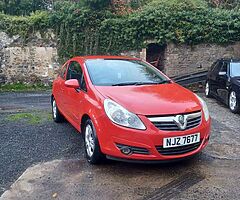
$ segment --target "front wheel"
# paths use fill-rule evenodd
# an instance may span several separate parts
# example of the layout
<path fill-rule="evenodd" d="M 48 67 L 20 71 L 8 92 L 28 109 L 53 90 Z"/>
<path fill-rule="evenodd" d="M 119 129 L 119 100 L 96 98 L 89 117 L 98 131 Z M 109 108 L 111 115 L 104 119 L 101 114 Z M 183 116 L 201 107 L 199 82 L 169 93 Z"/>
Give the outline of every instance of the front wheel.
<path fill-rule="evenodd" d="M 240 108 L 236 94 L 236 93 L 235 91 L 231 91 L 229 97 L 229 107 L 231 111 L 231 112 L 236 113 L 238 113 L 240 110 Z"/>
<path fill-rule="evenodd" d="M 98 141 L 96 131 L 94 126 L 91 120 L 89 119 L 88 119 L 85 124 L 84 131 L 84 142 L 85 152 L 87 160 L 90 164 L 96 164 L 100 163 L 103 159 L 104 157 L 104 153 L 103 155 L 100 149 L 100 146 Z"/>
<path fill-rule="evenodd" d="M 63 121 L 64 117 L 63 116 L 60 112 L 57 106 L 56 101 L 53 97 L 52 102 L 52 116 L 54 121 L 58 123 Z"/>

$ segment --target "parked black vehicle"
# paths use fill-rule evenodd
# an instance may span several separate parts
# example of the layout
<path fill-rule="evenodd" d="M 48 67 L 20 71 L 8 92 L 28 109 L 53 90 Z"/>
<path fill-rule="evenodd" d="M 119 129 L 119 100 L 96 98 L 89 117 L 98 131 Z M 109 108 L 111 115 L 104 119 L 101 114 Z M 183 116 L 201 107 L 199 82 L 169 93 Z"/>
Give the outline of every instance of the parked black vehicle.
<path fill-rule="evenodd" d="M 229 106 L 230 110 L 234 113 L 236 113 L 240 111 L 240 60 L 226 59 L 221 59 L 219 60 L 218 60 L 212 65 L 210 70 L 207 75 L 207 78 L 205 90 L 205 94 L 208 98 L 209 97 L 213 96 Z"/>

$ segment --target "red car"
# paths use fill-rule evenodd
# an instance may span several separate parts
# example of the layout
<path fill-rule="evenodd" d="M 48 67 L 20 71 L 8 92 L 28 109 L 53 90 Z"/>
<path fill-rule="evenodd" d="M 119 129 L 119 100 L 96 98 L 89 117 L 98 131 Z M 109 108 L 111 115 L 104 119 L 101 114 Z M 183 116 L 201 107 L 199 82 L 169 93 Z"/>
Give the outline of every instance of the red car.
<path fill-rule="evenodd" d="M 114 56 L 88 56 L 84 57 L 76 57 L 71 59 L 64 64 L 57 79 L 53 82 L 52 97 L 52 108 L 53 118 L 55 122 L 61 122 L 65 117 L 77 130 L 83 134 L 85 150 L 87 159 L 91 164 L 99 163 L 104 158 L 126 161 L 149 162 L 169 161 L 183 158 L 194 155 L 206 147 L 209 140 L 211 121 L 206 103 L 197 95 L 175 83 L 162 73 L 149 64 L 139 59 L 126 57 Z"/>

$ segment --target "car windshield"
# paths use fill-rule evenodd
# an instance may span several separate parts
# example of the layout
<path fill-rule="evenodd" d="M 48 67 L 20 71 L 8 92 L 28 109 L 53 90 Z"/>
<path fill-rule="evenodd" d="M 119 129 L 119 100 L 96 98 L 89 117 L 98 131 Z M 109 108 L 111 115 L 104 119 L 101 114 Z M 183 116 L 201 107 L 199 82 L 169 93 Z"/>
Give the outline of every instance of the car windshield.
<path fill-rule="evenodd" d="M 240 76 L 240 62 L 238 63 L 231 63 L 230 66 L 230 72 L 232 77 Z"/>
<path fill-rule="evenodd" d="M 169 83 L 169 80 L 153 67 L 141 61 L 137 60 L 133 60 L 101 59 L 92 59 L 86 61 L 86 65 L 92 82 L 94 85 L 103 86 L 113 86 L 136 85 L 158 84 Z"/>

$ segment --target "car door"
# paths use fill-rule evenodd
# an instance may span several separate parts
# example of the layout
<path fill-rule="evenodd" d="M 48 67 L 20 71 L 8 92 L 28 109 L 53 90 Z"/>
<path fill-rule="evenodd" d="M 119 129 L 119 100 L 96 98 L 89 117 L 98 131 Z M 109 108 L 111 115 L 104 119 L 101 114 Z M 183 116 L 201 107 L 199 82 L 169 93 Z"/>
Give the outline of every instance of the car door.
<path fill-rule="evenodd" d="M 67 114 L 71 119 L 72 123 L 76 124 L 80 122 L 80 116 L 83 99 L 85 94 L 84 93 L 86 92 L 85 87 L 86 86 L 82 68 L 78 61 L 71 61 L 69 64 L 66 80 L 75 79 L 77 79 L 80 85 L 79 89 L 77 89 L 65 87 L 65 100 L 66 104 L 65 105 L 67 108 Z"/>
<path fill-rule="evenodd" d="M 218 75 L 223 63 L 222 61 L 217 61 L 213 67 L 212 66 L 212 70 L 209 74 L 208 76 L 210 87 L 211 85 L 211 90 L 214 96 L 215 95 L 217 96 L 218 95 L 217 91 L 218 85 L 218 80 L 217 82 Z"/>
<path fill-rule="evenodd" d="M 56 87 L 57 87 L 55 91 L 55 98 L 58 106 L 61 111 L 64 112 L 64 93 L 65 85 L 64 85 L 66 78 L 67 71 L 68 65 L 70 63 L 66 62 L 61 69 L 59 73 L 59 75 L 56 80 Z"/>
<path fill-rule="evenodd" d="M 229 63 L 227 62 L 223 62 L 223 63 L 219 72 L 217 75 L 216 79 L 217 89 L 216 87 L 217 91 L 217 94 L 220 99 L 226 103 L 227 103 L 228 97 L 228 90 L 230 82 L 229 81 L 230 76 L 229 75 Z"/>

